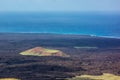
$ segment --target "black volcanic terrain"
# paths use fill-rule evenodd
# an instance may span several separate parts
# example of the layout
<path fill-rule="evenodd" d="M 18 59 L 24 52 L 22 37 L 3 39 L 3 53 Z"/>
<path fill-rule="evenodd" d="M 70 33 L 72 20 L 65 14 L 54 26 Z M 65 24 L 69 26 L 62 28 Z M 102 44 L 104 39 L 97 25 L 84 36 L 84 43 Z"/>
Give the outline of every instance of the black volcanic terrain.
<path fill-rule="evenodd" d="M 120 75 L 120 39 L 108 38 L 99 37 L 86 35 L 69 35 L 51 34 L 47 34 L 19 33 L 0 33 L 0 78 L 18 78 L 22 80 L 65 80 L 65 78 L 70 78 L 76 76 L 87 74 L 92 75 L 101 75 L 104 73 L 109 73 L 117 75 Z M 19 53 L 21 52 L 38 46 L 46 48 L 51 49 L 59 50 L 68 55 L 70 55 L 70 57 L 49 56 L 28 56 L 20 55 Z"/>

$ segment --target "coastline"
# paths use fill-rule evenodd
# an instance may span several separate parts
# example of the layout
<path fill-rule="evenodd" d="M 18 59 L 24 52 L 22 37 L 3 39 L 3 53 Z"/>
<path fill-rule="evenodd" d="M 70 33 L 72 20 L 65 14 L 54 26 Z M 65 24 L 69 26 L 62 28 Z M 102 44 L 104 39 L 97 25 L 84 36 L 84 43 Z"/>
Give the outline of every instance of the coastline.
<path fill-rule="evenodd" d="M 2 34 L 39 34 L 43 35 L 41 34 L 48 35 L 66 35 L 79 36 L 85 36 L 96 37 L 107 38 L 120 39 L 120 37 L 116 36 L 105 36 L 92 34 L 81 34 L 77 33 L 79 34 L 75 33 L 64 33 L 50 32 L 0 32 L 0 36 Z"/>
<path fill-rule="evenodd" d="M 109 38 L 120 39 L 120 37 L 110 36 L 99 36 L 97 37 Z"/>

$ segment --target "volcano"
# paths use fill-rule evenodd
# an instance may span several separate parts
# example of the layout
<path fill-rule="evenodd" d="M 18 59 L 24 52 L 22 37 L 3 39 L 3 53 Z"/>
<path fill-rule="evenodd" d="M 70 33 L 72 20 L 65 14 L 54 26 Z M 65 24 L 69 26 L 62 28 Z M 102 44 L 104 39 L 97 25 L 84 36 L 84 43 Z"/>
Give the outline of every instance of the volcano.
<path fill-rule="evenodd" d="M 36 56 L 58 56 L 62 57 L 66 57 L 70 56 L 66 54 L 59 50 L 49 49 L 44 48 L 40 47 L 36 47 L 22 52 L 19 54 L 23 55 L 27 55 Z"/>

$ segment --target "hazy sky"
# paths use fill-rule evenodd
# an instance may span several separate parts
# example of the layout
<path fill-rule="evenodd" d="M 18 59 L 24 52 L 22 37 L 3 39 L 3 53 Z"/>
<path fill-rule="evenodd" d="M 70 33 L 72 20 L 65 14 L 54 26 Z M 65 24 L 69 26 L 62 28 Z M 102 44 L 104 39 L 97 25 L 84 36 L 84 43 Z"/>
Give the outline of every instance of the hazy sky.
<path fill-rule="evenodd" d="M 109 11 L 116 12 L 120 12 L 120 0 L 0 0 L 0 11 L 101 11 L 105 12 Z"/>

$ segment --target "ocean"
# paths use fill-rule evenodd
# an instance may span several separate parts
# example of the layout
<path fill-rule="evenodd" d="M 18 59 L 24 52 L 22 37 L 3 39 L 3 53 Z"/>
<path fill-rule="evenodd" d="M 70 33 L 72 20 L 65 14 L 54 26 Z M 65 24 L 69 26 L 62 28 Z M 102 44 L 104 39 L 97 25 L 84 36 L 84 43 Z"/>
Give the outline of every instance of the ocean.
<path fill-rule="evenodd" d="M 98 13 L 71 13 L 58 13 L 60 12 L 52 13 L 42 13 L 38 12 L 34 13 L 30 12 L 24 13 L 14 13 L 10 12 L 12 13 L 0 13 L 0 32 L 3 33 L 49 33 L 66 34 L 75 34 L 90 35 L 101 36 L 116 37 L 120 37 L 120 14 Z"/>

